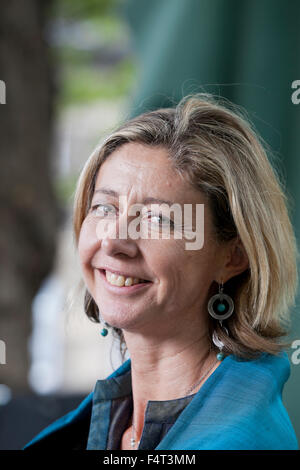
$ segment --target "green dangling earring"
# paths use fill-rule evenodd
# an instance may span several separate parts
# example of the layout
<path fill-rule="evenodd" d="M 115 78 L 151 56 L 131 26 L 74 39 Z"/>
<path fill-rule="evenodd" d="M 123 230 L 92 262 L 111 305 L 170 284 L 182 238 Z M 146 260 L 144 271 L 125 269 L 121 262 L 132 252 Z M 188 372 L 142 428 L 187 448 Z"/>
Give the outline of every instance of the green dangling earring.
<path fill-rule="evenodd" d="M 220 361 L 222 361 L 224 359 L 225 355 L 223 352 L 224 344 L 219 338 L 215 330 L 213 333 L 212 340 L 216 347 L 217 346 L 219 348 L 219 352 L 217 353 L 216 358 Z M 227 329 L 224 327 L 223 327 L 227 332 L 228 333 Z M 221 321 L 220 323 L 222 324 Z"/>
<path fill-rule="evenodd" d="M 216 356 L 219 361 L 222 361 L 224 358 L 224 354 L 221 352 L 216 355 L 218 356 Z"/>
<path fill-rule="evenodd" d="M 103 327 L 101 331 L 101 335 L 104 337 L 107 336 L 108 332 L 107 328 Z"/>
<path fill-rule="evenodd" d="M 106 328 L 110 328 L 110 325 L 101 318 L 100 311 L 99 311 L 98 315 L 100 324 L 102 325 L 102 330 L 101 328 L 100 334 L 104 337 L 106 337 L 108 334 L 108 329 Z"/>
<path fill-rule="evenodd" d="M 219 283 L 219 293 L 211 297 L 208 303 L 208 311 L 211 316 L 215 319 L 219 320 L 221 326 L 226 332 L 228 336 L 229 334 L 227 328 L 222 325 L 222 321 L 230 317 L 234 310 L 234 304 L 233 300 L 230 296 L 223 293 L 223 281 L 221 281 L 221 287 Z M 225 355 L 223 352 L 224 344 L 219 338 L 215 330 L 212 337 L 213 344 L 219 348 L 219 352 L 217 354 L 217 359 L 221 361 L 224 359 Z"/>
<path fill-rule="evenodd" d="M 234 308 L 234 303 L 232 299 L 229 295 L 223 293 L 223 283 L 221 280 L 221 286 L 219 283 L 219 293 L 211 297 L 208 303 L 208 311 L 211 316 L 217 320 L 222 321 L 228 318 L 232 315 Z"/>

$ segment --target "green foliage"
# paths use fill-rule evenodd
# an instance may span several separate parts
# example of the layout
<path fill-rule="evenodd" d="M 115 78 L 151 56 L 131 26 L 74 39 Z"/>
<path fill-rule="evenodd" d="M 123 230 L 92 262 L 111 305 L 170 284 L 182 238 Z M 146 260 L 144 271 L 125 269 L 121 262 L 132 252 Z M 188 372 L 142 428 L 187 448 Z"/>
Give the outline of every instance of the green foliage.
<path fill-rule="evenodd" d="M 105 15 L 117 6 L 122 3 L 123 0 L 55 0 L 52 12 L 52 16 L 57 17 L 70 18 L 77 19 L 96 18 L 94 17 Z"/>
<path fill-rule="evenodd" d="M 53 42 L 52 51 L 54 61 L 59 65 L 58 84 L 59 91 L 57 103 L 59 107 L 77 103 L 90 101 L 103 98 L 108 99 L 113 99 L 129 93 L 132 86 L 135 74 L 135 64 L 133 59 L 127 51 L 129 38 L 128 26 L 118 13 L 117 6 L 121 6 L 124 0 L 56 0 L 55 7 L 52 12 L 52 20 L 54 25 L 60 25 L 58 40 Z M 86 30 L 88 37 L 92 37 L 92 43 L 86 42 Z M 76 32 L 74 41 L 74 27 Z"/>
<path fill-rule="evenodd" d="M 62 106 L 80 102 L 85 102 L 103 98 L 108 99 L 118 98 L 130 92 L 135 74 L 135 68 L 133 62 L 129 60 L 124 60 L 113 67 L 101 67 L 91 66 L 87 64 L 79 64 L 75 65 L 69 64 L 64 67 L 63 76 L 61 86 L 61 98 L 60 102 Z"/>

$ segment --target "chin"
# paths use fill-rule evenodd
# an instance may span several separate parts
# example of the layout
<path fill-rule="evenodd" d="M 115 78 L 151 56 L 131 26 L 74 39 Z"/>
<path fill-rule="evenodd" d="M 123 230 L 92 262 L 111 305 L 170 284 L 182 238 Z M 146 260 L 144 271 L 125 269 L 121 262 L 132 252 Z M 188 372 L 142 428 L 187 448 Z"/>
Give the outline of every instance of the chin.
<path fill-rule="evenodd" d="M 102 320 L 108 323 L 112 327 L 128 330 L 133 329 L 137 324 L 137 318 L 141 316 L 141 314 L 137 314 L 137 312 L 129 312 L 128 307 L 116 306 L 114 303 L 114 307 L 110 308 L 103 305 L 101 308 L 101 303 L 98 303 L 99 309 L 101 316 Z"/>

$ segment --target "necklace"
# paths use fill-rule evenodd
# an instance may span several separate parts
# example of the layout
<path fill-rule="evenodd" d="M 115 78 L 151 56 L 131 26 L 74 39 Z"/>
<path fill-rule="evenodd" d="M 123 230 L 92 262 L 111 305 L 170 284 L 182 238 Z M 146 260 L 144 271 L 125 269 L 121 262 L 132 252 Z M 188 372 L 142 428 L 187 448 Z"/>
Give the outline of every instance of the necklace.
<path fill-rule="evenodd" d="M 194 385 L 185 392 L 185 396 L 189 395 L 200 383 L 209 373 L 217 363 L 218 362 L 218 358 L 213 364 L 197 381 Z M 136 430 L 134 424 L 134 411 L 133 409 L 132 424 L 132 433 L 130 441 L 131 447 L 134 451 L 136 445 L 139 446 L 140 440 L 136 442 L 136 437 L 135 439 L 136 434 Z"/>

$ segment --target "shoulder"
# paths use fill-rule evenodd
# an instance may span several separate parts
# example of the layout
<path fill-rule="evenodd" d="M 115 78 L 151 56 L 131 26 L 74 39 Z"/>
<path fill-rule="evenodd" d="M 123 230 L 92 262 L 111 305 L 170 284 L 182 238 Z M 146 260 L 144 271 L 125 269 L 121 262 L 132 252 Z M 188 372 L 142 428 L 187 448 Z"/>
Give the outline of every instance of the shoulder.
<path fill-rule="evenodd" d="M 262 398 L 266 396 L 266 390 L 268 396 L 272 394 L 277 394 L 281 395 L 284 386 L 290 375 L 290 364 L 286 352 L 282 352 L 277 355 L 262 353 L 258 358 L 250 360 L 244 360 L 232 355 L 227 358 L 226 366 L 224 369 L 224 379 L 236 384 L 237 388 L 237 393 L 244 393 L 246 387 L 256 391 L 256 397 L 261 392 L 263 393 Z"/>
<path fill-rule="evenodd" d="M 290 367 L 288 355 L 284 352 L 277 355 L 272 355 L 264 353 L 254 360 L 242 360 L 232 355 L 227 357 L 203 385 L 188 409 L 193 424 L 190 428 L 190 445 L 198 446 L 201 440 L 201 448 L 214 449 L 299 449 L 296 436 L 287 412 L 282 402 L 282 390 L 290 374 Z M 182 414 L 181 419 L 185 420 L 189 419 L 188 414 Z"/>

